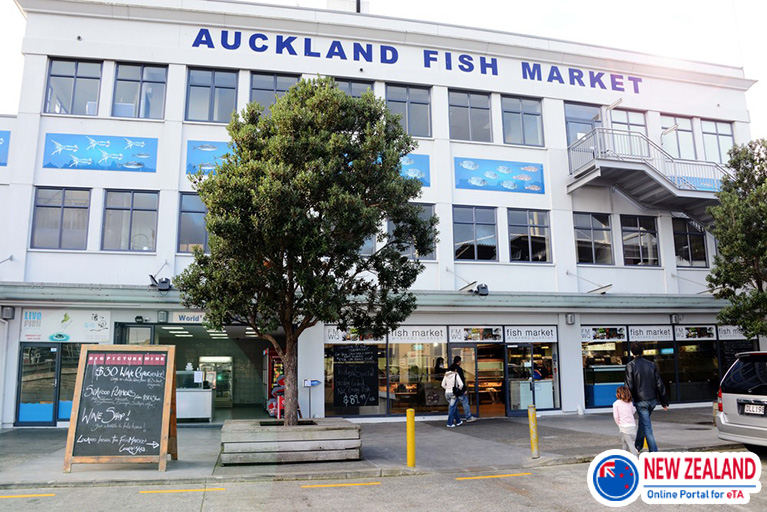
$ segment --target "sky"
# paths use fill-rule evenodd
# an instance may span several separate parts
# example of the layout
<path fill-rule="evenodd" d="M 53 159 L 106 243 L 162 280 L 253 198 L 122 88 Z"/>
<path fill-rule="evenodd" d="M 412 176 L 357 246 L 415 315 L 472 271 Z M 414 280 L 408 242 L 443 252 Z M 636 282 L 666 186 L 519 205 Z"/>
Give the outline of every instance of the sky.
<path fill-rule="evenodd" d="M 742 67 L 746 77 L 760 81 L 747 92 L 747 102 L 751 117 L 751 138 L 767 138 L 767 31 L 764 24 L 767 19 L 767 0 L 644 0 L 637 2 L 614 0 L 529 0 L 369 0 L 369 13 L 378 15 L 489 29 L 586 43 L 670 57 Z M 21 49 L 25 20 L 12 0 L 0 0 L 0 69 L 5 69 L 5 77 L 0 83 L 0 114 L 17 114 L 23 60 Z M 318 8 L 326 6 L 327 0 L 260 0 L 265 3 Z"/>

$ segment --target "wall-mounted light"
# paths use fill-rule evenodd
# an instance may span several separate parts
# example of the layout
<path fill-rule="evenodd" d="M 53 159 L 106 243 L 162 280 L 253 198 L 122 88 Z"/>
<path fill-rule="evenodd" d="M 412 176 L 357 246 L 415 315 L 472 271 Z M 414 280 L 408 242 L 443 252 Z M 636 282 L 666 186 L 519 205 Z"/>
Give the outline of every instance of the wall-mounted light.
<path fill-rule="evenodd" d="M 678 124 L 673 124 L 673 125 L 665 129 L 661 132 L 661 137 L 662 137 L 675 131 L 678 129 Z"/>
<path fill-rule="evenodd" d="M 567 313 L 565 316 L 565 321 L 567 325 L 574 325 L 575 323 L 575 315 L 571 313 Z"/>
<path fill-rule="evenodd" d="M 157 322 L 160 323 L 167 323 L 169 318 L 169 312 L 166 310 L 161 310 L 157 311 Z"/>
<path fill-rule="evenodd" d="M 679 324 L 682 318 L 682 316 L 677 314 L 671 314 L 670 317 L 670 323 L 673 324 Z"/>
<path fill-rule="evenodd" d="M 0 310 L 0 318 L 3 320 L 13 320 L 15 316 L 15 308 L 10 306 L 3 306 Z"/>
<path fill-rule="evenodd" d="M 145 318 L 142 316 L 136 316 L 134 319 L 135 323 L 143 323 L 145 322 Z"/>
<path fill-rule="evenodd" d="M 619 106 L 622 102 L 622 98 L 623 97 L 619 98 L 615 101 L 609 105 L 607 106 L 607 110 L 610 111 L 614 109 Z"/>
<path fill-rule="evenodd" d="M 489 293 L 489 289 L 487 285 L 485 284 L 479 284 L 474 292 L 475 294 L 480 296 L 481 297 L 487 296 Z"/>

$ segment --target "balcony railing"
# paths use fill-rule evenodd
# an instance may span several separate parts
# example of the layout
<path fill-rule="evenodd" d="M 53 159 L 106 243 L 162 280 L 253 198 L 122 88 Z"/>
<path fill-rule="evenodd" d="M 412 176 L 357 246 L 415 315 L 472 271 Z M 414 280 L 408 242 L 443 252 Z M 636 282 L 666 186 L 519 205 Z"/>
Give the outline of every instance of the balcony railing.
<path fill-rule="evenodd" d="M 730 174 L 728 170 L 716 163 L 681 160 L 675 159 L 643 134 L 606 128 L 598 127 L 571 145 L 568 150 L 570 169 L 570 174 L 575 175 L 586 169 L 597 160 L 603 160 L 628 163 L 634 162 L 647 165 L 665 178 L 678 189 L 715 192 L 720 190 L 723 177 Z"/>

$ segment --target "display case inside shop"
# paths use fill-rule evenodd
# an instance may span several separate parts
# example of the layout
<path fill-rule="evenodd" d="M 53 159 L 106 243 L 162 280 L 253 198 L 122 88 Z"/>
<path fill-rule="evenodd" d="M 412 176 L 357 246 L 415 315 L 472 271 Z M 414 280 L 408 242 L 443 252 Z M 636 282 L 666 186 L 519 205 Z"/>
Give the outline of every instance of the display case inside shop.
<path fill-rule="evenodd" d="M 600 407 L 611 406 L 616 398 L 616 392 L 617 388 L 623 385 L 625 376 L 625 365 L 604 365 L 600 366 L 587 366 L 584 370 L 584 374 L 586 398 L 586 407 Z"/>
<path fill-rule="evenodd" d="M 210 379 L 215 378 L 214 392 L 215 392 L 215 407 L 228 408 L 233 407 L 233 358 L 230 356 L 203 356 L 199 358 L 199 365 L 200 369 L 203 373 L 203 380 L 210 381 Z"/>
<path fill-rule="evenodd" d="M 176 371 L 177 419 L 181 420 L 186 419 L 204 419 L 208 421 L 212 420 L 214 408 L 213 405 L 214 396 L 214 391 L 205 381 L 203 377 L 203 371 Z"/>

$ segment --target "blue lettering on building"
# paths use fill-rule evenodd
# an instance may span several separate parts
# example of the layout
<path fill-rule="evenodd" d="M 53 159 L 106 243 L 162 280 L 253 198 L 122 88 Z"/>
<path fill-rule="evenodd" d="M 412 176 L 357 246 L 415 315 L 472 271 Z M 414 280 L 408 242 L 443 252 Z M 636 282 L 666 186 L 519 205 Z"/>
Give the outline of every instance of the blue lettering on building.
<path fill-rule="evenodd" d="M 622 92 L 632 92 L 636 94 L 640 94 L 640 85 L 643 81 L 641 77 L 619 74 L 610 74 L 606 77 L 606 73 L 569 67 L 560 69 L 559 65 L 551 65 L 546 69 L 539 63 L 533 63 L 522 61 L 521 66 L 522 80 L 544 81 L 544 76 L 547 83 L 557 82 L 564 85 L 569 83 L 569 85 Z M 569 79 L 566 83 L 565 76 Z"/>

